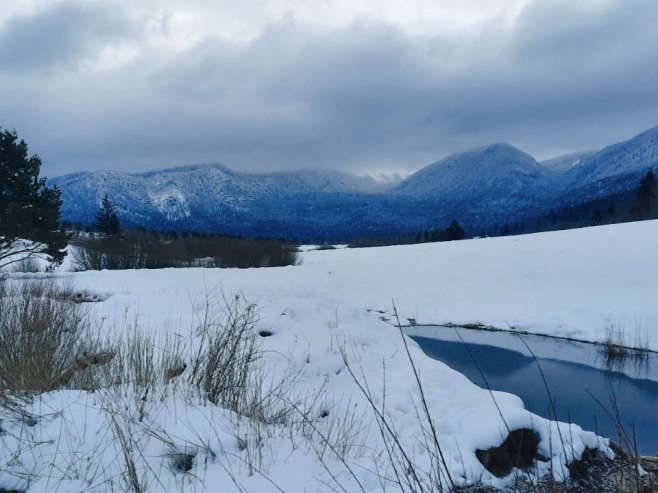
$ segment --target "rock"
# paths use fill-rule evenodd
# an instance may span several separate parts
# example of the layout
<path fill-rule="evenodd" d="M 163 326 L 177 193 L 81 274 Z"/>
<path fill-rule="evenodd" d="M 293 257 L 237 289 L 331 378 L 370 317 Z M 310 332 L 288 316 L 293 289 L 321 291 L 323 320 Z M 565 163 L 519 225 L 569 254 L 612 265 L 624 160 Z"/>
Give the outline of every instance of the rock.
<path fill-rule="evenodd" d="M 616 456 L 613 460 L 599 450 L 586 449 L 580 459 L 566 466 L 571 476 L 566 482 L 555 482 L 550 475 L 542 478 L 536 478 L 533 470 L 512 469 L 511 485 L 502 491 L 508 493 L 658 493 L 658 474 L 654 471 L 658 464 L 658 457 L 638 457 L 625 453 L 617 444 L 610 444 Z M 496 493 L 501 491 L 484 484 L 477 484 L 457 489 L 458 493 Z M 505 454 L 499 451 L 505 443 L 498 448 L 477 452 L 488 454 L 485 458 L 497 464 Z M 647 473 L 640 475 L 637 467 L 638 462 Z M 530 447 L 523 448 L 527 458 L 530 452 Z"/>
<path fill-rule="evenodd" d="M 539 460 L 546 461 L 547 459 L 540 455 L 537 450 L 540 439 L 538 433 L 531 429 L 525 428 L 511 431 L 506 439 L 500 446 L 485 450 L 476 449 L 476 455 L 478 459 L 489 472 L 498 477 L 504 477 L 511 473 L 514 468 L 527 469 L 533 466 L 535 460 Z"/>

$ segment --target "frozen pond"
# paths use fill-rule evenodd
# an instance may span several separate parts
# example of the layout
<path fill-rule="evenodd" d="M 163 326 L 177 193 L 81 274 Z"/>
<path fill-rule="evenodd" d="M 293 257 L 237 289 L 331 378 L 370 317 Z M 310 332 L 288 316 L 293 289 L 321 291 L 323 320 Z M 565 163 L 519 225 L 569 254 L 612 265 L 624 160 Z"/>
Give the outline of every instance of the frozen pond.
<path fill-rule="evenodd" d="M 573 422 L 586 429 L 621 442 L 613 416 L 617 416 L 630 442 L 636 439 L 638 451 L 644 455 L 658 455 L 658 354 L 650 353 L 640 358 L 631 356 L 623 360 L 610 361 L 605 358 L 601 346 L 538 336 L 443 327 L 418 327 L 404 329 L 421 347 L 427 355 L 443 362 L 464 374 L 479 386 L 512 393 L 519 396 L 531 412 L 553 419 L 555 413 L 559 420 Z M 554 404 L 549 402 L 547 386 Z M 541 371 L 547 381 L 545 386 Z"/>

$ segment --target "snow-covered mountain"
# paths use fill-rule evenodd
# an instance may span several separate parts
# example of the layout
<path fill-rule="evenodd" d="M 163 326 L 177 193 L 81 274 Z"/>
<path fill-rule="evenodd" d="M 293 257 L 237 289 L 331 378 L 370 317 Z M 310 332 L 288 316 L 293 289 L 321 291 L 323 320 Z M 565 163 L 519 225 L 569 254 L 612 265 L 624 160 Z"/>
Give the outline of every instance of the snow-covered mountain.
<path fill-rule="evenodd" d="M 597 152 L 584 156 L 578 166 L 574 166 L 565 172 L 565 180 L 567 191 L 594 198 L 598 198 L 607 195 L 626 192 L 630 186 L 637 185 L 642 175 L 650 169 L 658 169 L 658 126 L 645 131 L 629 140 L 609 146 Z"/>
<path fill-rule="evenodd" d="M 314 218 L 318 212 L 304 213 L 323 204 L 324 212 L 331 211 L 333 202 L 345 202 L 345 196 L 375 196 L 391 187 L 370 177 L 363 177 L 327 170 L 306 170 L 261 174 L 235 172 L 221 165 L 197 165 L 136 174 L 101 171 L 78 173 L 55 178 L 50 181 L 61 189 L 63 201 L 62 219 L 90 224 L 101 200 L 106 194 L 117 207 L 122 223 L 131 226 L 143 226 L 161 229 L 182 229 L 224 232 L 236 234 L 285 236 L 300 229 L 292 224 L 293 218 L 300 226 L 307 222 L 304 217 Z M 317 227 L 325 224 L 327 217 L 321 217 Z"/>
<path fill-rule="evenodd" d="M 306 170 L 265 174 L 255 174 L 235 172 L 220 164 L 198 165 L 133 174 L 104 171 L 78 173 L 54 179 L 53 182 L 64 189 L 81 187 L 97 191 L 96 195 L 123 190 L 132 196 L 137 189 L 143 189 L 151 200 L 165 205 L 170 202 L 176 203 L 180 197 L 206 196 L 210 194 L 212 198 L 232 202 L 248 201 L 261 196 L 300 193 L 364 193 L 380 191 L 387 188 L 372 178 L 355 176 L 350 174 L 326 170 Z"/>
<path fill-rule="evenodd" d="M 541 167 L 533 157 L 508 144 L 495 144 L 484 148 L 452 155 L 442 160 L 423 168 L 400 183 L 396 188 L 397 192 L 415 196 L 438 196 L 451 199 L 468 199 L 480 197 L 495 197 L 522 198 L 544 196 L 553 188 L 552 176 L 545 168 Z"/>
<path fill-rule="evenodd" d="M 585 184 L 616 177 L 621 177 L 629 175 L 639 175 L 658 165 L 658 126 L 645 131 L 629 140 L 609 146 L 584 158 L 581 166 L 574 170 L 577 180 Z"/>
<path fill-rule="evenodd" d="M 573 154 L 538 163 L 533 157 L 507 144 L 498 144 L 449 156 L 424 168 L 402 180 L 386 183 L 372 177 L 363 177 L 332 171 L 307 170 L 261 174 L 235 172 L 221 165 L 198 165 L 135 174 L 101 171 L 72 174 L 50 180 L 62 189 L 63 219 L 90 224 L 101 200 L 106 194 L 117 207 L 124 225 L 165 229 L 209 231 L 254 236 L 274 236 L 310 240 L 344 240 L 359 236 L 405 233 L 444 227 L 454 218 L 472 232 L 490 231 L 504 224 L 519 222 L 562 207 L 632 192 L 647 169 L 658 168 L 658 130 L 657 126 L 629 140 L 598 151 Z"/>

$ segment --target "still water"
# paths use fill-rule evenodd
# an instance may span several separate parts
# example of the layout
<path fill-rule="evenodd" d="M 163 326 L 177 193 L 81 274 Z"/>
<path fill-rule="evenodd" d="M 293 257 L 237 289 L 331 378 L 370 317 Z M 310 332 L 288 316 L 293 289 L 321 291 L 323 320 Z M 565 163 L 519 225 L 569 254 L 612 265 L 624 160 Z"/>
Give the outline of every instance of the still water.
<path fill-rule="evenodd" d="M 441 361 L 462 373 L 479 386 L 512 393 L 520 397 L 531 412 L 552 419 L 555 411 L 559 420 L 575 423 L 586 429 L 620 442 L 614 416 L 618 415 L 627 436 L 637 441 L 637 450 L 644 455 L 658 455 L 658 354 L 650 353 L 641 357 L 629 357 L 622 361 L 607 361 L 600 347 L 595 345 L 535 336 L 518 336 L 504 332 L 490 332 L 442 327 L 413 327 L 405 330 L 421 347 L 428 356 Z M 554 404 L 550 405 L 547 386 Z M 539 367 L 547 380 L 545 386 Z"/>

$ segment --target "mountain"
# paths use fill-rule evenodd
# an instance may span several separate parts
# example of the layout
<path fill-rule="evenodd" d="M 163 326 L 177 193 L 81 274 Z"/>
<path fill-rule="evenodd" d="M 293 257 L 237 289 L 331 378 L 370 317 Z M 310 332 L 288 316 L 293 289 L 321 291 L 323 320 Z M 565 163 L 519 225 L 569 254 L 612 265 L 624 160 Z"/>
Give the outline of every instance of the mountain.
<path fill-rule="evenodd" d="M 650 169 L 658 169 L 658 127 L 654 127 L 626 141 L 612 145 L 584 157 L 579 165 L 566 171 L 566 185 L 568 189 L 585 195 L 589 197 L 597 197 L 626 191 L 630 185 L 639 183 L 640 178 Z"/>
<path fill-rule="evenodd" d="M 550 200 L 556 193 L 558 182 L 554 173 L 539 165 L 533 157 L 508 144 L 495 144 L 482 148 L 449 156 L 420 170 L 403 181 L 395 189 L 396 193 L 448 203 L 451 215 L 468 224 L 474 224 L 483 229 L 489 229 L 493 226 L 499 226 L 508 222 L 517 222 L 538 214 L 547 207 Z"/>
<path fill-rule="evenodd" d="M 533 157 L 508 144 L 495 144 L 484 148 L 452 155 L 442 160 L 427 166 L 405 179 L 395 188 L 396 192 L 417 196 L 438 196 L 451 199 L 469 199 L 479 197 L 489 197 L 510 196 L 515 197 L 544 195 L 552 189 L 552 183 L 550 175 Z"/>
<path fill-rule="evenodd" d="M 650 169 L 658 172 L 658 127 L 653 127 L 628 140 L 605 147 L 601 150 L 565 156 L 540 163 L 555 172 L 558 180 L 558 192 L 553 200 L 551 215 L 557 214 L 577 221 L 588 215 L 592 217 L 611 207 L 620 207 L 625 211 L 628 219 L 628 211 L 633 205 L 637 188 L 643 176 Z"/>
<path fill-rule="evenodd" d="M 357 236 L 402 233 L 409 234 L 428 229 L 444 228 L 453 219 L 458 218 L 463 225 L 472 230 L 494 225 L 502 215 L 513 214 L 516 218 L 537 210 L 549 194 L 548 173 L 530 156 L 508 145 L 498 144 L 481 150 L 455 155 L 429 166 L 401 181 L 395 179 L 387 183 L 371 177 L 360 177 L 338 172 L 306 170 L 265 174 L 255 174 L 235 172 L 221 165 L 200 165 L 134 174 L 103 171 L 73 174 L 51 180 L 62 190 L 64 220 L 90 224 L 101 200 L 106 194 L 117 207 L 122 223 L 126 226 L 143 226 L 165 229 L 208 231 L 254 236 L 280 236 L 313 240 L 348 240 Z"/>
<path fill-rule="evenodd" d="M 617 176 L 639 175 L 658 165 L 658 126 L 645 131 L 629 140 L 609 146 L 598 152 L 592 154 L 583 160 L 583 164 L 578 171 L 579 179 L 591 182 L 602 180 Z"/>
<path fill-rule="evenodd" d="M 648 167 L 658 168 L 658 126 L 629 140 L 598 151 L 572 154 L 541 162 L 508 144 L 497 144 L 452 155 L 425 167 L 404 179 L 384 180 L 331 171 L 307 170 L 261 174 L 237 172 L 219 164 L 189 166 L 135 174 L 101 171 L 71 174 L 50 180 L 62 190 L 62 218 L 70 221 L 90 224 L 103 197 L 107 195 L 117 207 L 123 226 L 142 226 L 160 229 L 190 230 L 256 236 L 284 237 L 310 241 L 346 241 L 359 236 L 410 234 L 420 231 L 446 227 L 452 219 L 458 219 L 467 231 L 479 234 L 497 231 L 504 224 L 517 224 L 570 208 L 570 214 L 591 214 L 589 208 L 620 198 L 629 201 Z"/>
<path fill-rule="evenodd" d="M 375 195 L 388 189 L 389 185 L 368 177 L 361 177 L 333 171 L 307 170 L 261 174 L 235 172 L 222 165 L 196 165 L 134 174 L 105 171 L 86 172 L 67 175 L 49 180 L 62 190 L 62 216 L 65 220 L 90 224 L 102 198 L 107 195 L 117 208 L 122 222 L 125 226 L 143 226 L 164 229 L 210 231 L 236 234 L 281 236 L 300 229 L 289 224 L 295 217 L 299 224 L 309 223 L 303 216 L 320 204 L 325 204 L 324 211 L 332 211 L 331 202 L 347 203 L 345 197 Z"/>

